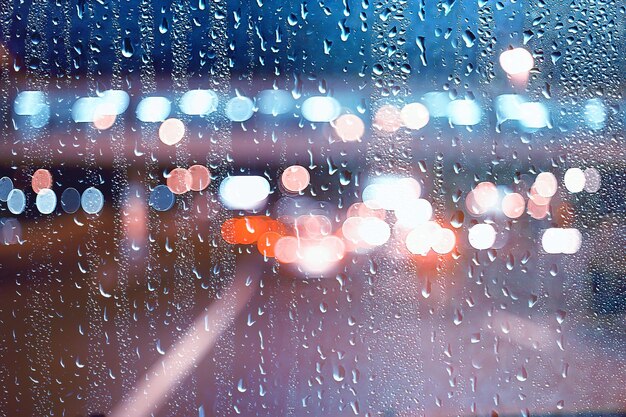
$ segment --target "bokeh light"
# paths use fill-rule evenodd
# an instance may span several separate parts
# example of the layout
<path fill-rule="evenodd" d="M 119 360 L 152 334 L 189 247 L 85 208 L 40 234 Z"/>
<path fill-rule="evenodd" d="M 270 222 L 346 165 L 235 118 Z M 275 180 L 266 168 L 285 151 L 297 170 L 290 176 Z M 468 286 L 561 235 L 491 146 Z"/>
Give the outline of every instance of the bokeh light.
<path fill-rule="evenodd" d="M 262 90 L 257 97 L 257 101 L 258 111 L 263 114 L 267 114 L 275 116 L 289 112 L 294 107 L 294 101 L 291 95 L 287 91 L 281 90 Z"/>
<path fill-rule="evenodd" d="M 204 116 L 216 111 L 218 107 L 219 100 L 217 95 L 213 90 L 201 89 L 197 89 L 188 91 L 181 97 L 178 104 L 182 112 L 191 116 Z"/>
<path fill-rule="evenodd" d="M 444 242 L 439 242 L 441 229 L 441 226 L 437 223 L 433 221 L 429 221 L 429 222 L 419 225 L 409 232 L 405 240 L 406 247 L 411 254 L 425 256 L 430 252 L 434 243 L 436 243 L 439 250 L 444 250 L 450 243 L 448 240 L 450 236 L 443 236 Z"/>
<path fill-rule="evenodd" d="M 469 242 L 472 247 L 478 250 L 484 250 L 492 248 L 496 240 L 497 234 L 495 229 L 492 225 L 488 224 L 477 224 L 469 229 L 468 236 Z"/>
<path fill-rule="evenodd" d="M 149 206 L 160 212 L 166 211 L 172 208 L 174 204 L 175 200 L 175 196 L 167 185 L 160 184 L 156 186 L 151 192 L 149 198 Z"/>
<path fill-rule="evenodd" d="M 296 262 L 298 258 L 298 253 L 299 247 L 298 240 L 294 237 L 290 236 L 281 237 L 275 244 L 274 249 L 275 256 L 277 260 L 281 263 L 288 264 Z"/>
<path fill-rule="evenodd" d="M 53 181 L 52 175 L 49 170 L 43 169 L 37 169 L 34 173 L 31 179 L 31 185 L 34 192 L 37 193 L 44 189 L 48 189 L 52 187 Z"/>
<path fill-rule="evenodd" d="M 520 104 L 518 109 L 519 111 L 519 121 L 522 126 L 528 129 L 539 129 L 551 126 L 550 125 L 550 114 L 547 108 L 543 103 L 535 102 L 526 102 Z"/>
<path fill-rule="evenodd" d="M 404 106 L 401 111 L 401 118 L 404 125 L 406 127 L 413 130 L 417 130 L 421 129 L 427 125 L 430 119 L 430 115 L 427 107 L 420 103 L 411 103 Z"/>
<path fill-rule="evenodd" d="M 175 118 L 171 118 L 164 121 L 161 125 L 159 129 L 159 137 L 162 142 L 167 145 L 171 146 L 175 145 L 181 141 L 185 134 L 185 127 L 184 123 L 180 120 Z"/>
<path fill-rule="evenodd" d="M 232 210 L 252 210 L 260 208 L 264 203 L 270 193 L 270 184 L 264 177 L 256 176 L 233 176 L 225 178 L 220 185 L 219 192 L 220 197 L 225 206 Z"/>
<path fill-rule="evenodd" d="M 385 244 L 391 237 L 391 231 L 389 225 L 384 221 L 376 217 L 368 217 L 362 218 L 358 228 L 358 235 L 360 240 L 371 246 L 380 246 Z"/>
<path fill-rule="evenodd" d="M 22 213 L 25 209 L 26 205 L 26 197 L 23 191 L 19 189 L 13 188 L 9 193 L 7 199 L 7 207 L 9 211 L 13 214 L 18 215 Z"/>
<path fill-rule="evenodd" d="M 558 188 L 558 183 L 556 177 L 552 173 L 548 172 L 543 172 L 538 175 L 534 183 L 534 187 L 538 195 L 545 198 L 549 198 L 553 197 L 556 193 Z"/>
<path fill-rule="evenodd" d="M 449 229 L 445 228 L 440 228 L 434 238 L 432 242 L 432 250 L 440 255 L 444 255 L 450 253 L 454 248 L 456 244 L 456 237 L 453 231 Z"/>
<path fill-rule="evenodd" d="M 450 102 L 447 107 L 447 115 L 451 124 L 463 126 L 473 126 L 478 124 L 482 117 L 482 111 L 479 105 L 474 100 L 462 99 L 460 100 L 455 100 Z"/>
<path fill-rule="evenodd" d="M 61 207 L 66 213 L 71 214 L 76 213 L 80 209 L 81 203 L 81 196 L 78 190 L 71 187 L 64 190 L 61 196 Z"/>
<path fill-rule="evenodd" d="M 373 209 L 398 210 L 412 200 L 417 200 L 421 195 L 421 186 L 418 181 L 412 178 L 397 178 L 387 177 L 377 179 L 366 187 L 362 194 L 362 199 L 364 203 L 368 208 Z"/>
<path fill-rule="evenodd" d="M 301 111 L 304 118 L 311 122 L 331 122 L 339 117 L 341 110 L 341 105 L 335 98 L 323 96 L 313 96 L 315 97 L 310 97 L 305 100 L 302 105 Z"/>
<path fill-rule="evenodd" d="M 601 178 L 601 173 L 595 168 L 592 167 L 585 169 L 584 173 L 585 179 L 585 183 L 584 190 L 589 193 L 595 193 L 599 191 L 601 187 L 602 183 Z"/>
<path fill-rule="evenodd" d="M 525 200 L 523 196 L 517 193 L 511 193 L 504 196 L 501 203 L 502 211 L 507 217 L 512 219 L 516 219 L 520 217 L 524 214 L 526 208 L 526 204 Z"/>
<path fill-rule="evenodd" d="M 400 110 L 396 106 L 392 105 L 384 105 L 376 111 L 374 119 L 374 127 L 379 130 L 390 133 L 394 132 L 401 128 L 403 123 Z"/>
<path fill-rule="evenodd" d="M 254 113 L 254 103 L 250 98 L 242 96 L 238 96 L 230 99 L 227 103 L 225 109 L 226 116 L 233 122 L 243 122 L 250 119 Z"/>
<path fill-rule="evenodd" d="M 164 97 L 146 97 L 139 102 L 136 109 L 136 115 L 139 120 L 143 122 L 162 122 L 167 119 L 171 112 L 171 102 Z"/>
<path fill-rule="evenodd" d="M 334 128 L 336 133 L 342 141 L 347 142 L 359 141 L 363 136 L 365 132 L 365 126 L 360 117 L 352 114 L 345 114 L 338 117 L 334 122 Z"/>
<path fill-rule="evenodd" d="M 297 165 L 293 165 L 285 169 L 281 176 L 281 182 L 283 186 L 286 190 L 290 192 L 297 193 L 301 192 L 309 186 L 310 180 L 310 175 L 307 169 L 301 166 Z"/>
<path fill-rule="evenodd" d="M 549 204 L 538 204 L 535 199 L 531 198 L 528 202 L 527 209 L 529 215 L 533 218 L 537 220 L 541 220 L 547 217 L 549 213 L 549 208 L 550 208 Z"/>
<path fill-rule="evenodd" d="M 57 197 L 54 191 L 50 189 L 43 189 L 36 195 L 36 206 L 39 212 L 44 215 L 51 214 L 55 210 L 57 203 Z"/>
<path fill-rule="evenodd" d="M 551 228 L 544 231 L 541 240 L 542 247 L 545 252 L 549 254 L 566 254 L 571 255 L 577 253 L 580 249 L 582 245 L 582 235 L 579 230 L 572 228 Z"/>
<path fill-rule="evenodd" d="M 190 186 L 191 190 L 196 191 L 201 191 L 207 188 L 211 182 L 210 173 L 209 169 L 202 165 L 192 165 L 188 170 L 191 175 L 191 182 Z"/>
<path fill-rule="evenodd" d="M 2 202 L 6 202 L 8 198 L 8 196 L 10 192 L 13 188 L 13 184 L 12 180 L 8 177 L 4 177 L 0 178 L 0 201 Z"/>
<path fill-rule="evenodd" d="M 503 52 L 500 56 L 499 62 L 503 70 L 510 75 L 516 75 L 528 73 L 534 66 L 534 58 L 530 52 L 523 48 L 515 48 Z"/>
<path fill-rule="evenodd" d="M 191 190 L 193 179 L 192 175 L 187 169 L 178 167 L 174 169 L 168 174 L 166 178 L 166 182 L 168 187 L 173 193 L 178 195 L 183 194 Z"/>
<path fill-rule="evenodd" d="M 571 193 L 578 193 L 584 190 L 586 182 L 585 174 L 582 169 L 578 168 L 571 168 L 566 171 L 564 178 L 564 184 L 567 190 Z"/>
<path fill-rule="evenodd" d="M 84 211 L 88 214 L 96 214 L 100 212 L 103 208 L 104 204 L 104 197 L 101 191 L 94 187 L 88 187 L 83 193 L 81 199 L 81 205 Z"/>

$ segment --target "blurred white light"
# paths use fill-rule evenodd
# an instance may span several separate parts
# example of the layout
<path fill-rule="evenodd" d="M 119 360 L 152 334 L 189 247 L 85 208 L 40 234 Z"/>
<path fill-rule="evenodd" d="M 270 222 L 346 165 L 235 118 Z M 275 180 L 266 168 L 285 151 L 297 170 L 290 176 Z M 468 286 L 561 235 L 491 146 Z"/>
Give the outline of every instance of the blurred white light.
<path fill-rule="evenodd" d="M 427 125 L 429 121 L 430 115 L 427 107 L 420 103 L 411 103 L 404 106 L 401 111 L 401 116 L 404 126 L 410 129 L 417 130 L 421 129 Z"/>
<path fill-rule="evenodd" d="M 81 97 L 74 102 L 71 109 L 72 119 L 77 123 L 92 123 L 95 117 L 94 116 L 97 109 L 100 103 L 100 98 L 96 97 Z"/>
<path fill-rule="evenodd" d="M 435 236 L 432 243 L 432 247 L 433 251 L 441 255 L 449 253 L 453 250 L 456 243 L 456 237 L 453 231 L 449 229 L 445 228 L 440 228 L 438 232 Z"/>
<path fill-rule="evenodd" d="M 506 94 L 496 97 L 496 111 L 498 123 L 502 123 L 508 120 L 519 120 L 521 112 L 520 109 L 520 105 L 524 103 L 525 99 L 521 96 L 516 94 Z"/>
<path fill-rule="evenodd" d="M 447 107 L 447 114 L 451 124 L 464 126 L 472 126 L 477 124 L 480 122 L 482 115 L 482 111 L 478 104 L 473 100 L 462 99 L 460 100 L 455 100 L 449 103 Z"/>
<path fill-rule="evenodd" d="M 530 52 L 523 48 L 517 48 L 505 51 L 500 56 L 500 65 L 507 74 L 511 75 L 515 75 L 527 73 L 534 67 L 534 59 Z"/>
<path fill-rule="evenodd" d="M 322 273 L 330 269 L 340 260 L 344 257 L 345 246 L 342 240 L 334 236 L 330 236 L 320 240 L 300 240 L 300 245 L 297 251 L 297 256 L 300 266 L 305 272 L 312 273 Z"/>
<path fill-rule="evenodd" d="M 431 249 L 433 243 L 439 243 L 441 228 L 439 224 L 433 221 L 418 225 L 407 235 L 405 241 L 407 248 L 412 254 L 426 256 Z M 438 245 L 438 249 L 444 249 Z"/>
<path fill-rule="evenodd" d="M 212 90 L 197 89 L 195 90 L 191 90 L 183 94 L 179 101 L 179 106 L 182 112 L 188 115 L 198 116 L 207 115 L 217 110 L 219 100 L 217 94 Z"/>
<path fill-rule="evenodd" d="M 44 93 L 40 91 L 22 91 L 16 96 L 14 103 L 14 113 L 21 116 L 34 116 L 40 114 L 43 108 L 48 107 Z"/>
<path fill-rule="evenodd" d="M 476 249 L 481 250 L 490 249 L 494 245 L 496 238 L 496 232 L 493 226 L 489 224 L 478 224 L 469 229 L 468 237 L 470 245 Z"/>
<path fill-rule="evenodd" d="M 607 117 L 607 113 L 604 103 L 599 99 L 595 98 L 587 101 L 585 105 L 584 114 L 585 120 L 587 124 L 591 129 L 595 130 L 599 130 L 603 128 L 605 124 Z"/>
<path fill-rule="evenodd" d="M 100 97 L 100 104 L 101 108 L 99 110 L 100 114 L 111 115 L 119 115 L 125 112 L 129 106 L 130 98 L 127 92 L 120 90 L 105 90 Z"/>
<path fill-rule="evenodd" d="M 519 109 L 519 120 L 521 125 L 529 129 L 538 129 L 550 126 L 550 117 L 548 109 L 542 103 L 536 102 L 528 102 L 520 104 Z"/>
<path fill-rule="evenodd" d="M 420 199 L 408 199 L 395 210 L 395 214 L 398 221 L 397 221 L 396 225 L 404 228 L 413 228 L 420 224 L 430 221 L 433 213 L 433 209 L 431 203 L 424 199 L 418 198 Z"/>
<path fill-rule="evenodd" d="M 564 229 L 565 233 L 566 233 L 566 237 L 563 241 L 562 253 L 567 255 L 571 255 L 577 253 L 580 249 L 582 245 L 582 236 L 581 232 L 577 229 L 572 228 L 570 229 Z"/>
<path fill-rule="evenodd" d="M 250 98 L 242 96 L 237 96 L 239 97 L 234 97 L 229 100 L 226 105 L 225 112 L 227 117 L 234 122 L 242 122 L 247 120 L 251 118 L 254 112 L 254 103 Z"/>
<path fill-rule="evenodd" d="M 107 90 L 97 97 L 82 97 L 78 99 L 73 103 L 71 111 L 73 120 L 78 123 L 92 123 L 104 116 L 116 116 L 122 114 L 128 107 L 130 99 L 127 93 L 121 90 Z"/>
<path fill-rule="evenodd" d="M 422 99 L 427 108 L 429 112 L 430 117 L 438 118 L 441 117 L 448 117 L 448 106 L 451 101 L 448 93 L 444 92 L 429 92 L 423 95 Z"/>
<path fill-rule="evenodd" d="M 544 231 L 542 238 L 542 246 L 544 251 L 549 254 L 557 254 L 561 253 L 561 234 L 560 232 L 562 229 L 551 228 Z"/>
<path fill-rule="evenodd" d="M 220 184 L 219 193 L 221 199 L 225 206 L 232 210 L 251 210 L 260 208 L 264 203 L 270 192 L 270 184 L 264 177 L 258 176 L 233 176 L 227 178 Z"/>
<path fill-rule="evenodd" d="M 171 111 L 171 102 L 164 97 L 146 97 L 140 101 L 136 109 L 136 114 L 138 119 L 143 122 L 162 122 L 167 119 Z"/>
<path fill-rule="evenodd" d="M 259 113 L 266 114 L 277 115 L 287 113 L 293 108 L 294 102 L 292 97 L 288 92 L 281 90 L 264 90 L 259 93 L 257 102 Z"/>
<path fill-rule="evenodd" d="M 417 200 L 421 194 L 421 187 L 415 179 L 411 178 L 404 178 L 400 179 L 394 178 L 380 178 L 373 183 L 367 186 L 364 190 L 362 196 L 363 201 L 368 208 L 375 209 L 383 208 L 387 210 L 394 210 L 398 209 L 404 205 L 410 200 Z"/>
<path fill-rule="evenodd" d="M 582 243 L 582 235 L 579 230 L 571 228 L 567 229 L 557 228 L 551 228 L 544 231 L 541 242 L 542 242 L 542 247 L 545 252 L 549 254 L 575 254 L 580 250 Z"/>
<path fill-rule="evenodd" d="M 584 172 L 579 168 L 571 168 L 566 171 L 564 177 L 564 183 L 567 190 L 572 193 L 578 193 L 584 190 L 586 180 Z"/>
<path fill-rule="evenodd" d="M 367 244 L 373 246 L 380 246 L 386 243 L 391 236 L 391 231 L 389 225 L 384 221 L 376 217 L 365 217 L 367 218 L 362 218 L 358 226 L 358 234 L 361 240 Z"/>
<path fill-rule="evenodd" d="M 337 100 L 331 97 L 321 96 L 315 96 L 307 99 L 303 102 L 301 111 L 303 117 L 311 122 L 329 122 L 338 118 L 341 111 L 341 105 Z"/>

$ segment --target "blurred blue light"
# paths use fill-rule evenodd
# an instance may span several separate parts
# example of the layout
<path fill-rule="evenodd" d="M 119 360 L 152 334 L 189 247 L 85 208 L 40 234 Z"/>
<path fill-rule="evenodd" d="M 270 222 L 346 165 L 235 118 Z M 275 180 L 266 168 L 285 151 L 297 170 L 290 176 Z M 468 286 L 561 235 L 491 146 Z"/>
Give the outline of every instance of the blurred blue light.
<path fill-rule="evenodd" d="M 7 200 L 7 206 L 9 210 L 12 214 L 19 215 L 24 211 L 26 204 L 26 199 L 25 195 L 23 191 L 19 189 L 12 189 L 9 193 Z"/>
<path fill-rule="evenodd" d="M 449 94 L 445 92 L 429 92 L 424 94 L 422 98 L 424 104 L 428 109 L 430 117 L 436 118 L 443 117 L 447 117 L 448 115 L 447 109 L 450 102 Z"/>
<path fill-rule="evenodd" d="M 83 193 L 81 199 L 81 205 L 84 211 L 89 214 L 95 214 L 99 213 L 102 209 L 104 204 L 104 197 L 101 191 L 94 187 L 88 187 Z"/>
<path fill-rule="evenodd" d="M 7 201 L 9 193 L 13 188 L 13 184 L 12 180 L 8 177 L 4 177 L 0 178 L 0 201 L 5 202 Z"/>
<path fill-rule="evenodd" d="M 71 187 L 64 190 L 61 196 L 61 205 L 63 209 L 66 213 L 71 214 L 77 212 L 81 205 L 81 195 L 75 188 L 71 188 Z"/>
<path fill-rule="evenodd" d="M 496 111 L 497 119 L 499 124 L 504 122 L 508 120 L 519 120 L 520 116 L 520 105 L 525 102 L 525 99 L 521 96 L 517 94 L 506 94 L 496 97 Z"/>
<path fill-rule="evenodd" d="M 242 122 L 247 120 L 251 118 L 254 112 L 254 104 L 252 100 L 248 97 L 238 96 L 230 99 L 226 105 L 225 112 L 228 118 L 234 122 Z"/>
<path fill-rule="evenodd" d="M 584 116 L 587 124 L 591 129 L 595 130 L 599 130 L 604 128 L 607 117 L 607 113 L 606 108 L 604 104 L 600 99 L 595 98 L 587 101 L 585 105 Z"/>
<path fill-rule="evenodd" d="M 149 205 L 158 211 L 166 211 L 172 208 L 175 201 L 175 197 L 171 190 L 165 185 L 160 184 L 156 186 L 151 192 L 149 199 Z"/>
<path fill-rule="evenodd" d="M 264 90 L 259 93 L 258 98 L 258 111 L 263 114 L 270 114 L 275 116 L 289 112 L 294 107 L 294 100 L 288 92 L 281 90 Z"/>
<path fill-rule="evenodd" d="M 55 209 L 57 204 L 57 197 L 54 191 L 50 189 L 43 189 L 36 195 L 36 206 L 41 214 L 48 214 L 52 213 Z"/>
<path fill-rule="evenodd" d="M 40 91 L 23 91 L 18 94 L 14 103 L 14 113 L 21 116 L 33 116 L 39 114 L 44 107 L 48 107 L 44 93 Z"/>

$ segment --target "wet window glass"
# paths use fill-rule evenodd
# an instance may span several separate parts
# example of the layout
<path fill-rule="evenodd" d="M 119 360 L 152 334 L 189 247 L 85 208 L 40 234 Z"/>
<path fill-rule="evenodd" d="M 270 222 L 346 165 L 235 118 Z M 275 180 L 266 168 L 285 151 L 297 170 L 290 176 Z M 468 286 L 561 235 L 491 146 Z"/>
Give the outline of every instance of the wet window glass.
<path fill-rule="evenodd" d="M 89 417 L 242 416 L 617 416 L 626 414 L 626 7 L 622 0 L 290 0 L 5 0 L 0 11 L 0 415 Z"/>

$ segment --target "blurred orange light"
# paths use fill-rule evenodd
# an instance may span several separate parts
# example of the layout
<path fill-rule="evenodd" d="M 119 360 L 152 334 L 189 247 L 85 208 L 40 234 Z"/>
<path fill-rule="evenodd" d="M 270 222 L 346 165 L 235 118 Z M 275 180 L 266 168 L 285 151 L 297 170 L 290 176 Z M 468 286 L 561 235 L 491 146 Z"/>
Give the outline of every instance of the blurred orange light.
<path fill-rule="evenodd" d="M 38 194 L 42 189 L 48 189 L 52 188 L 53 180 L 51 173 L 45 169 L 38 169 L 33 175 L 31 181 L 32 188 L 34 192 Z"/>
<path fill-rule="evenodd" d="M 191 190 L 192 183 L 193 179 L 190 171 L 184 168 L 175 168 L 168 174 L 166 182 L 168 187 L 173 193 L 178 195 L 183 194 Z"/>
<path fill-rule="evenodd" d="M 522 195 L 516 193 L 512 193 L 505 196 L 502 201 L 502 210 L 504 214 L 508 217 L 512 219 L 516 219 L 522 216 L 524 212 L 526 205 L 525 201 Z"/>
<path fill-rule="evenodd" d="M 362 120 L 358 116 L 351 114 L 343 114 L 334 121 L 335 132 L 343 142 L 351 142 L 360 140 L 363 136 L 365 132 L 365 126 Z"/>
<path fill-rule="evenodd" d="M 187 170 L 190 172 L 192 180 L 191 179 L 190 189 L 194 191 L 201 191 L 207 188 L 210 183 L 210 171 L 205 166 L 201 165 L 193 165 Z"/>
<path fill-rule="evenodd" d="M 289 167 L 282 173 L 281 177 L 281 181 L 283 186 L 286 190 L 290 192 L 297 193 L 303 191 L 309 185 L 310 179 L 310 175 L 307 169 L 298 165 L 294 165 Z"/>
<path fill-rule="evenodd" d="M 268 231 L 260 235 L 257 242 L 257 247 L 260 253 L 266 257 L 271 258 L 275 257 L 275 246 L 278 241 L 282 236 L 276 232 Z"/>
<path fill-rule="evenodd" d="M 400 110 L 396 106 L 390 105 L 384 105 L 378 109 L 375 115 L 374 122 L 374 127 L 380 130 L 390 133 L 394 132 L 401 128 L 403 124 Z"/>

